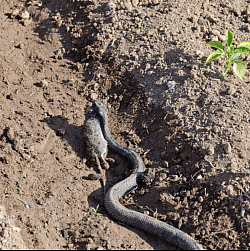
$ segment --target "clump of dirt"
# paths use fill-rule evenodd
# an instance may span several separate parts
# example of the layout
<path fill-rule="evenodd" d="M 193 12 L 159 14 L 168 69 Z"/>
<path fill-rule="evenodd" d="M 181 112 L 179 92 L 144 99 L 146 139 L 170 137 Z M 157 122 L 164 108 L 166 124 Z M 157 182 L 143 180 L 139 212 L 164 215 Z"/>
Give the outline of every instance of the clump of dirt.
<path fill-rule="evenodd" d="M 223 58 L 205 65 L 206 57 L 214 50 L 204 44 L 208 41 L 219 40 L 225 44 L 224 35 L 227 29 L 234 33 L 234 46 L 243 41 L 250 41 L 250 18 L 249 1 L 219 2 L 207 1 L 117 0 L 110 2 L 102 0 L 31 1 L 10 0 L 1 2 L 0 18 L 2 30 L 0 40 L 2 46 L 0 52 L 0 178 L 1 230 L 0 248 L 6 249 L 162 249 L 173 248 L 170 244 L 131 227 L 119 223 L 109 216 L 104 207 L 102 183 L 98 180 L 89 180 L 88 175 L 98 173 L 98 168 L 88 154 L 83 133 L 87 104 L 96 99 L 106 99 L 109 107 L 109 128 L 116 140 L 137 152 L 142 158 L 146 166 L 156 169 L 156 178 L 151 185 L 142 187 L 123 197 L 121 201 L 126 207 L 157 218 L 182 230 L 194 237 L 204 248 L 225 249 L 248 249 L 250 212 L 249 177 L 249 88 L 249 55 L 242 54 L 248 68 L 243 81 L 231 73 L 223 77 L 218 74 L 224 69 Z M 108 156 L 109 168 L 106 172 L 107 189 L 129 175 L 132 168 L 128 161 L 110 150 Z"/>

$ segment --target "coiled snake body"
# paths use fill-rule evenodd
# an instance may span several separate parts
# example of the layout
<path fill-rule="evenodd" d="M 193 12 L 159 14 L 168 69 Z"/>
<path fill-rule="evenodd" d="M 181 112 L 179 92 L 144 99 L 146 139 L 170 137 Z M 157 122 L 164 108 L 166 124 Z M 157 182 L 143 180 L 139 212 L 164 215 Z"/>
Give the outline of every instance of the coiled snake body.
<path fill-rule="evenodd" d="M 105 104 L 103 104 L 100 100 L 96 100 L 94 104 L 95 109 L 98 114 L 100 118 L 103 134 L 108 143 L 109 147 L 116 152 L 121 155 L 129 159 L 134 168 L 133 173 L 129 177 L 114 185 L 108 192 L 105 197 L 105 206 L 107 210 L 113 217 L 119 221 L 140 229 L 156 236 L 163 239 L 168 242 L 182 249 L 187 250 L 193 250 L 195 249 L 200 250 L 204 249 L 192 237 L 180 230 L 168 224 L 157 219 L 129 209 L 120 204 L 119 199 L 126 194 L 138 187 L 139 178 L 142 173 L 146 170 L 145 166 L 141 158 L 132 150 L 128 148 L 123 146 L 116 141 L 111 134 L 108 127 L 108 110 Z"/>

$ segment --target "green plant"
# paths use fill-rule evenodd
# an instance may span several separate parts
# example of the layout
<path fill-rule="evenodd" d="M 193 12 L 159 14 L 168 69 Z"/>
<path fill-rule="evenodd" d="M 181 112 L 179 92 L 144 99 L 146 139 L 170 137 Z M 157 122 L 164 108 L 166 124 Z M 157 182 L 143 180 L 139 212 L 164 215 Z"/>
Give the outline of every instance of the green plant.
<path fill-rule="evenodd" d="M 219 74 L 224 76 L 231 65 L 233 64 L 233 70 L 237 76 L 242 80 L 244 76 L 246 71 L 246 66 L 244 62 L 242 61 L 235 61 L 238 60 L 242 55 L 242 53 L 250 53 L 250 42 L 242 42 L 238 45 L 236 50 L 232 44 L 234 36 L 232 32 L 228 30 L 226 30 L 225 35 L 225 40 L 227 45 L 224 48 L 221 41 L 211 41 L 205 44 L 218 49 L 220 49 L 210 54 L 205 63 L 205 65 L 211 61 L 216 59 L 220 57 L 220 56 L 224 56 L 226 65 L 225 71 Z"/>
<path fill-rule="evenodd" d="M 102 214 L 97 212 L 99 207 L 99 203 L 96 208 L 92 207 L 92 209 L 95 213 L 95 215 L 102 216 Z"/>
<path fill-rule="evenodd" d="M 21 175 L 20 179 L 20 183 L 25 176 L 26 174 L 26 171 Z"/>

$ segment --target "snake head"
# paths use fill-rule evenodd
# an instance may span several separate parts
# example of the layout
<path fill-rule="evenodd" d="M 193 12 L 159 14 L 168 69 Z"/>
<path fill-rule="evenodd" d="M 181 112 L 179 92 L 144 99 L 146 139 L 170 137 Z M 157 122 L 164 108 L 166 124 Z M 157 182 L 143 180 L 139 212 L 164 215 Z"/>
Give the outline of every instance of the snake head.
<path fill-rule="evenodd" d="M 107 116 L 108 111 L 108 107 L 107 109 L 105 100 L 103 103 L 101 100 L 95 100 L 94 103 L 94 107 L 99 116 L 104 117 L 106 114 Z"/>

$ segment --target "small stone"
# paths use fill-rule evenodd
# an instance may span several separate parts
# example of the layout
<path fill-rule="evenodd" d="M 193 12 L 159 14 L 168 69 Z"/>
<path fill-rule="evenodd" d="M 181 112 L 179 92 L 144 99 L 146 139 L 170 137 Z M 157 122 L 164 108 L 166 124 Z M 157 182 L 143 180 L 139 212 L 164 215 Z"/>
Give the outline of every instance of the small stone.
<path fill-rule="evenodd" d="M 93 94 L 92 92 L 90 96 L 93 101 L 98 99 L 98 94 L 97 94 L 93 92 Z"/>
<path fill-rule="evenodd" d="M 111 1 L 107 3 L 105 9 L 105 11 L 115 11 L 116 7 L 116 5 L 112 2 Z"/>
<path fill-rule="evenodd" d="M 18 46 L 18 48 L 23 49 L 24 48 L 24 44 L 22 43 L 21 42 Z"/>
<path fill-rule="evenodd" d="M 88 179 L 93 180 L 98 180 L 102 178 L 102 175 L 100 174 L 89 174 Z"/>
<path fill-rule="evenodd" d="M 15 139 L 15 135 L 14 131 L 10 126 L 7 130 L 7 136 L 10 141 L 14 141 Z"/>
<path fill-rule="evenodd" d="M 228 143 L 227 143 L 223 145 L 223 148 L 226 154 L 230 154 L 232 149 L 231 150 L 231 145 Z"/>
<path fill-rule="evenodd" d="M 201 58 L 205 55 L 204 54 L 202 51 L 198 50 L 197 49 L 196 54 L 199 58 Z"/>
<path fill-rule="evenodd" d="M 193 15 L 190 19 L 191 22 L 193 23 L 197 23 L 198 21 L 198 17 L 195 15 Z"/>
<path fill-rule="evenodd" d="M 212 29 L 210 33 L 216 36 L 219 36 L 220 34 L 220 32 L 218 30 L 214 29 Z"/>
<path fill-rule="evenodd" d="M 167 85 L 170 90 L 172 91 L 173 90 L 176 83 L 174 82 L 176 81 L 168 81 Z"/>
<path fill-rule="evenodd" d="M 64 229 L 63 228 L 62 233 L 64 238 L 69 238 L 69 236 L 66 230 Z"/>
<path fill-rule="evenodd" d="M 204 199 L 202 198 L 204 197 L 200 196 L 199 195 L 198 200 L 201 204 L 202 203 Z"/>
<path fill-rule="evenodd" d="M 69 243 L 68 246 L 68 248 L 73 248 L 74 246 L 74 244 L 73 243 Z"/>
<path fill-rule="evenodd" d="M 177 202 L 179 202 L 181 198 L 179 197 L 181 196 L 178 196 L 173 199 Z"/>
<path fill-rule="evenodd" d="M 132 0 L 132 4 L 135 8 L 139 3 L 139 0 Z"/>
<path fill-rule="evenodd" d="M 246 32 L 250 33 L 250 25 L 248 24 L 247 23 L 245 30 L 246 28 Z"/>
<path fill-rule="evenodd" d="M 20 11 L 19 9 L 16 9 L 12 11 L 11 19 L 12 18 L 14 18 L 19 15 Z"/>
<path fill-rule="evenodd" d="M 211 145 L 209 145 L 207 149 L 208 156 L 209 155 L 214 155 L 214 147 Z"/>
<path fill-rule="evenodd" d="M 163 163 L 163 167 L 166 168 L 170 167 L 169 166 L 169 165 L 168 161 L 164 161 Z"/>
<path fill-rule="evenodd" d="M 244 217 L 245 211 L 246 211 L 245 207 L 242 207 L 241 210 L 240 216 L 243 217 Z"/>
<path fill-rule="evenodd" d="M 41 81 L 40 84 L 41 87 L 47 87 L 48 85 L 48 81 L 45 79 Z"/>
<path fill-rule="evenodd" d="M 145 211 L 143 212 L 145 215 L 149 215 L 149 211 Z"/>
<path fill-rule="evenodd" d="M 13 96 L 14 95 L 10 94 L 9 95 L 8 94 L 6 98 L 12 100 L 13 100 Z"/>
<path fill-rule="evenodd" d="M 23 11 L 19 13 L 19 17 L 22 19 L 29 19 L 30 15 L 28 11 Z"/>
<path fill-rule="evenodd" d="M 30 25 L 32 21 L 31 19 L 26 19 L 23 21 L 23 25 L 26 26 Z"/>

